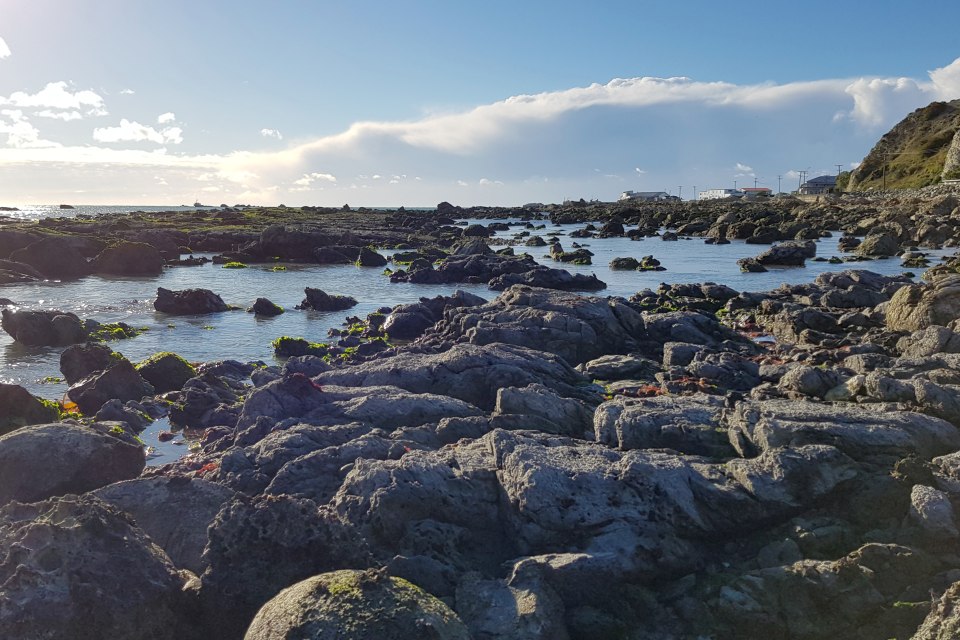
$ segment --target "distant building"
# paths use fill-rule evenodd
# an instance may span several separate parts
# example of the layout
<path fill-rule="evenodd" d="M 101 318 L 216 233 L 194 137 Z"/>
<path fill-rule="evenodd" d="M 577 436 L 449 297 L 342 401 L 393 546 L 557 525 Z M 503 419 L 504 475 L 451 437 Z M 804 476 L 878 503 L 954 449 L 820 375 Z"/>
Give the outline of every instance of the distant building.
<path fill-rule="evenodd" d="M 801 185 L 799 191 L 800 195 L 814 195 L 834 192 L 836 188 L 836 176 L 830 175 L 824 175 L 809 180 Z"/>
<path fill-rule="evenodd" d="M 772 195 L 772 191 L 770 188 L 762 187 L 754 187 L 752 188 L 743 188 L 742 191 L 746 197 L 766 197 Z"/>
<path fill-rule="evenodd" d="M 744 191 L 736 189 L 712 189 L 699 192 L 698 199 L 703 200 L 738 198 L 745 196 Z"/>
<path fill-rule="evenodd" d="M 633 201 L 637 200 L 642 201 L 664 201 L 674 199 L 666 192 L 646 192 L 624 191 L 619 196 L 618 201 L 622 202 L 627 201 Z"/>

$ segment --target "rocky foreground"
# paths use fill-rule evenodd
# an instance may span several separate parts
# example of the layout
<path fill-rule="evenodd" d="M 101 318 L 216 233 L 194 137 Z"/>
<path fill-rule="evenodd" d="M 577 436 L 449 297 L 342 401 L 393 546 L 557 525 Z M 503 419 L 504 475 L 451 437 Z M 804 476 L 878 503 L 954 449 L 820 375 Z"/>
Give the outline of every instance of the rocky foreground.
<path fill-rule="evenodd" d="M 193 366 L 168 353 L 135 366 L 101 343 L 85 342 L 92 327 L 78 319 L 4 313 L 3 328 L 67 345 L 60 365 L 84 419 L 69 419 L 11 384 L 0 387 L 0 401 L 28 427 L 5 423 L 0 444 L 0 634 L 12 638 L 467 638 L 480 639 L 695 638 L 953 638 L 960 634 L 960 326 L 960 263 L 950 261 L 929 271 L 923 284 L 858 269 L 821 275 L 813 282 L 758 294 L 711 283 L 666 286 L 625 299 L 589 296 L 565 289 L 591 287 L 514 263 L 460 233 L 441 265 L 408 263 L 401 277 L 491 282 L 491 299 L 459 293 L 352 319 L 349 345 L 310 354 L 321 345 L 285 344 L 306 350 L 275 367 L 224 360 Z M 935 193 L 922 204 L 865 200 L 764 209 L 752 204 L 729 208 L 650 213 L 650 223 L 605 219 L 586 234 L 648 232 L 659 214 L 690 218 L 684 233 L 714 238 L 761 232 L 800 241 L 827 231 L 890 236 L 894 253 L 919 244 L 942 246 L 958 240 L 960 210 Z M 166 413 L 179 428 L 203 429 L 199 449 L 176 463 L 147 468 L 135 433 L 150 417 Z M 247 256 L 330 255 L 331 246 L 299 231 L 269 226 L 236 252 Z M 424 257 L 445 246 L 434 233 L 457 235 L 431 217 L 403 240 Z M 824 207 L 817 223 L 804 207 Z M 194 303 L 218 309 L 209 294 Z M 182 300 L 168 291 L 158 301 Z"/>

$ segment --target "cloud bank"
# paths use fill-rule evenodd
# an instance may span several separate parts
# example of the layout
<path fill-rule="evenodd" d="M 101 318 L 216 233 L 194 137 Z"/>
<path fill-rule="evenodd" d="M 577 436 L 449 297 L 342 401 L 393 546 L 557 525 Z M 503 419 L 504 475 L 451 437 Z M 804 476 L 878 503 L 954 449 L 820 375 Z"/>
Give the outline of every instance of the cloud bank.
<path fill-rule="evenodd" d="M 0 99 L 0 157 L 0 165 L 16 165 L 27 177 L 45 174 L 44 168 L 72 166 L 76 180 L 102 180 L 98 166 L 124 167 L 125 182 L 154 201 L 163 201 L 172 193 L 188 195 L 199 189 L 216 190 L 231 201 L 298 204 L 430 204 L 456 196 L 468 204 L 517 204 L 532 200 L 553 201 L 579 197 L 612 199 L 623 189 L 676 191 L 677 185 L 724 186 L 745 175 L 769 186 L 799 170 L 818 172 L 859 161 L 881 133 L 912 110 L 935 100 L 960 98 L 960 58 L 922 78 L 860 78 L 746 85 L 724 82 L 699 82 L 689 78 L 628 77 L 559 91 L 515 96 L 460 112 L 437 114 L 411 121 L 357 122 L 338 134 L 303 141 L 275 151 L 198 154 L 175 153 L 169 148 L 183 143 L 183 131 L 172 112 L 159 115 L 156 128 L 124 117 L 118 125 L 94 128 L 87 144 L 69 144 L 43 139 L 37 119 L 66 123 L 107 114 L 104 98 L 91 90 L 76 90 L 65 82 L 52 82 L 36 93 L 17 92 Z M 153 151 L 89 144 L 149 143 L 161 147 Z M 284 140 L 278 129 L 262 128 L 261 137 Z"/>

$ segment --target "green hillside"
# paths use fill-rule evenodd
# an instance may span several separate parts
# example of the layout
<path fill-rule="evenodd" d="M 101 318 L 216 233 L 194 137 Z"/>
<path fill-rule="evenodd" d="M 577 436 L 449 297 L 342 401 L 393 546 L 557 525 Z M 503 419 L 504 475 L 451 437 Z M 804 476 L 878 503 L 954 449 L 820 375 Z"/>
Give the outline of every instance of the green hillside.
<path fill-rule="evenodd" d="M 935 102 L 911 113 L 882 137 L 864 159 L 860 166 L 851 173 L 847 190 L 918 188 L 939 182 L 951 144 L 960 127 L 960 99 L 949 102 Z"/>

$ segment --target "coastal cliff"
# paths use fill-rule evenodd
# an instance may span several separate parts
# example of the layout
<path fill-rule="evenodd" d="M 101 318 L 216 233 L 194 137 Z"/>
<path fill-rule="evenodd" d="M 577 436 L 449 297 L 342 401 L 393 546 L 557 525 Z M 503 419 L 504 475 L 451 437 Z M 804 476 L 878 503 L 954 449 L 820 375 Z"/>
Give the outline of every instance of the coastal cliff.
<path fill-rule="evenodd" d="M 856 169 L 851 173 L 848 191 L 864 191 L 870 189 L 889 189 L 918 188 L 938 183 L 941 179 L 960 178 L 960 99 L 947 102 L 934 102 L 909 114 L 880 139 Z"/>

